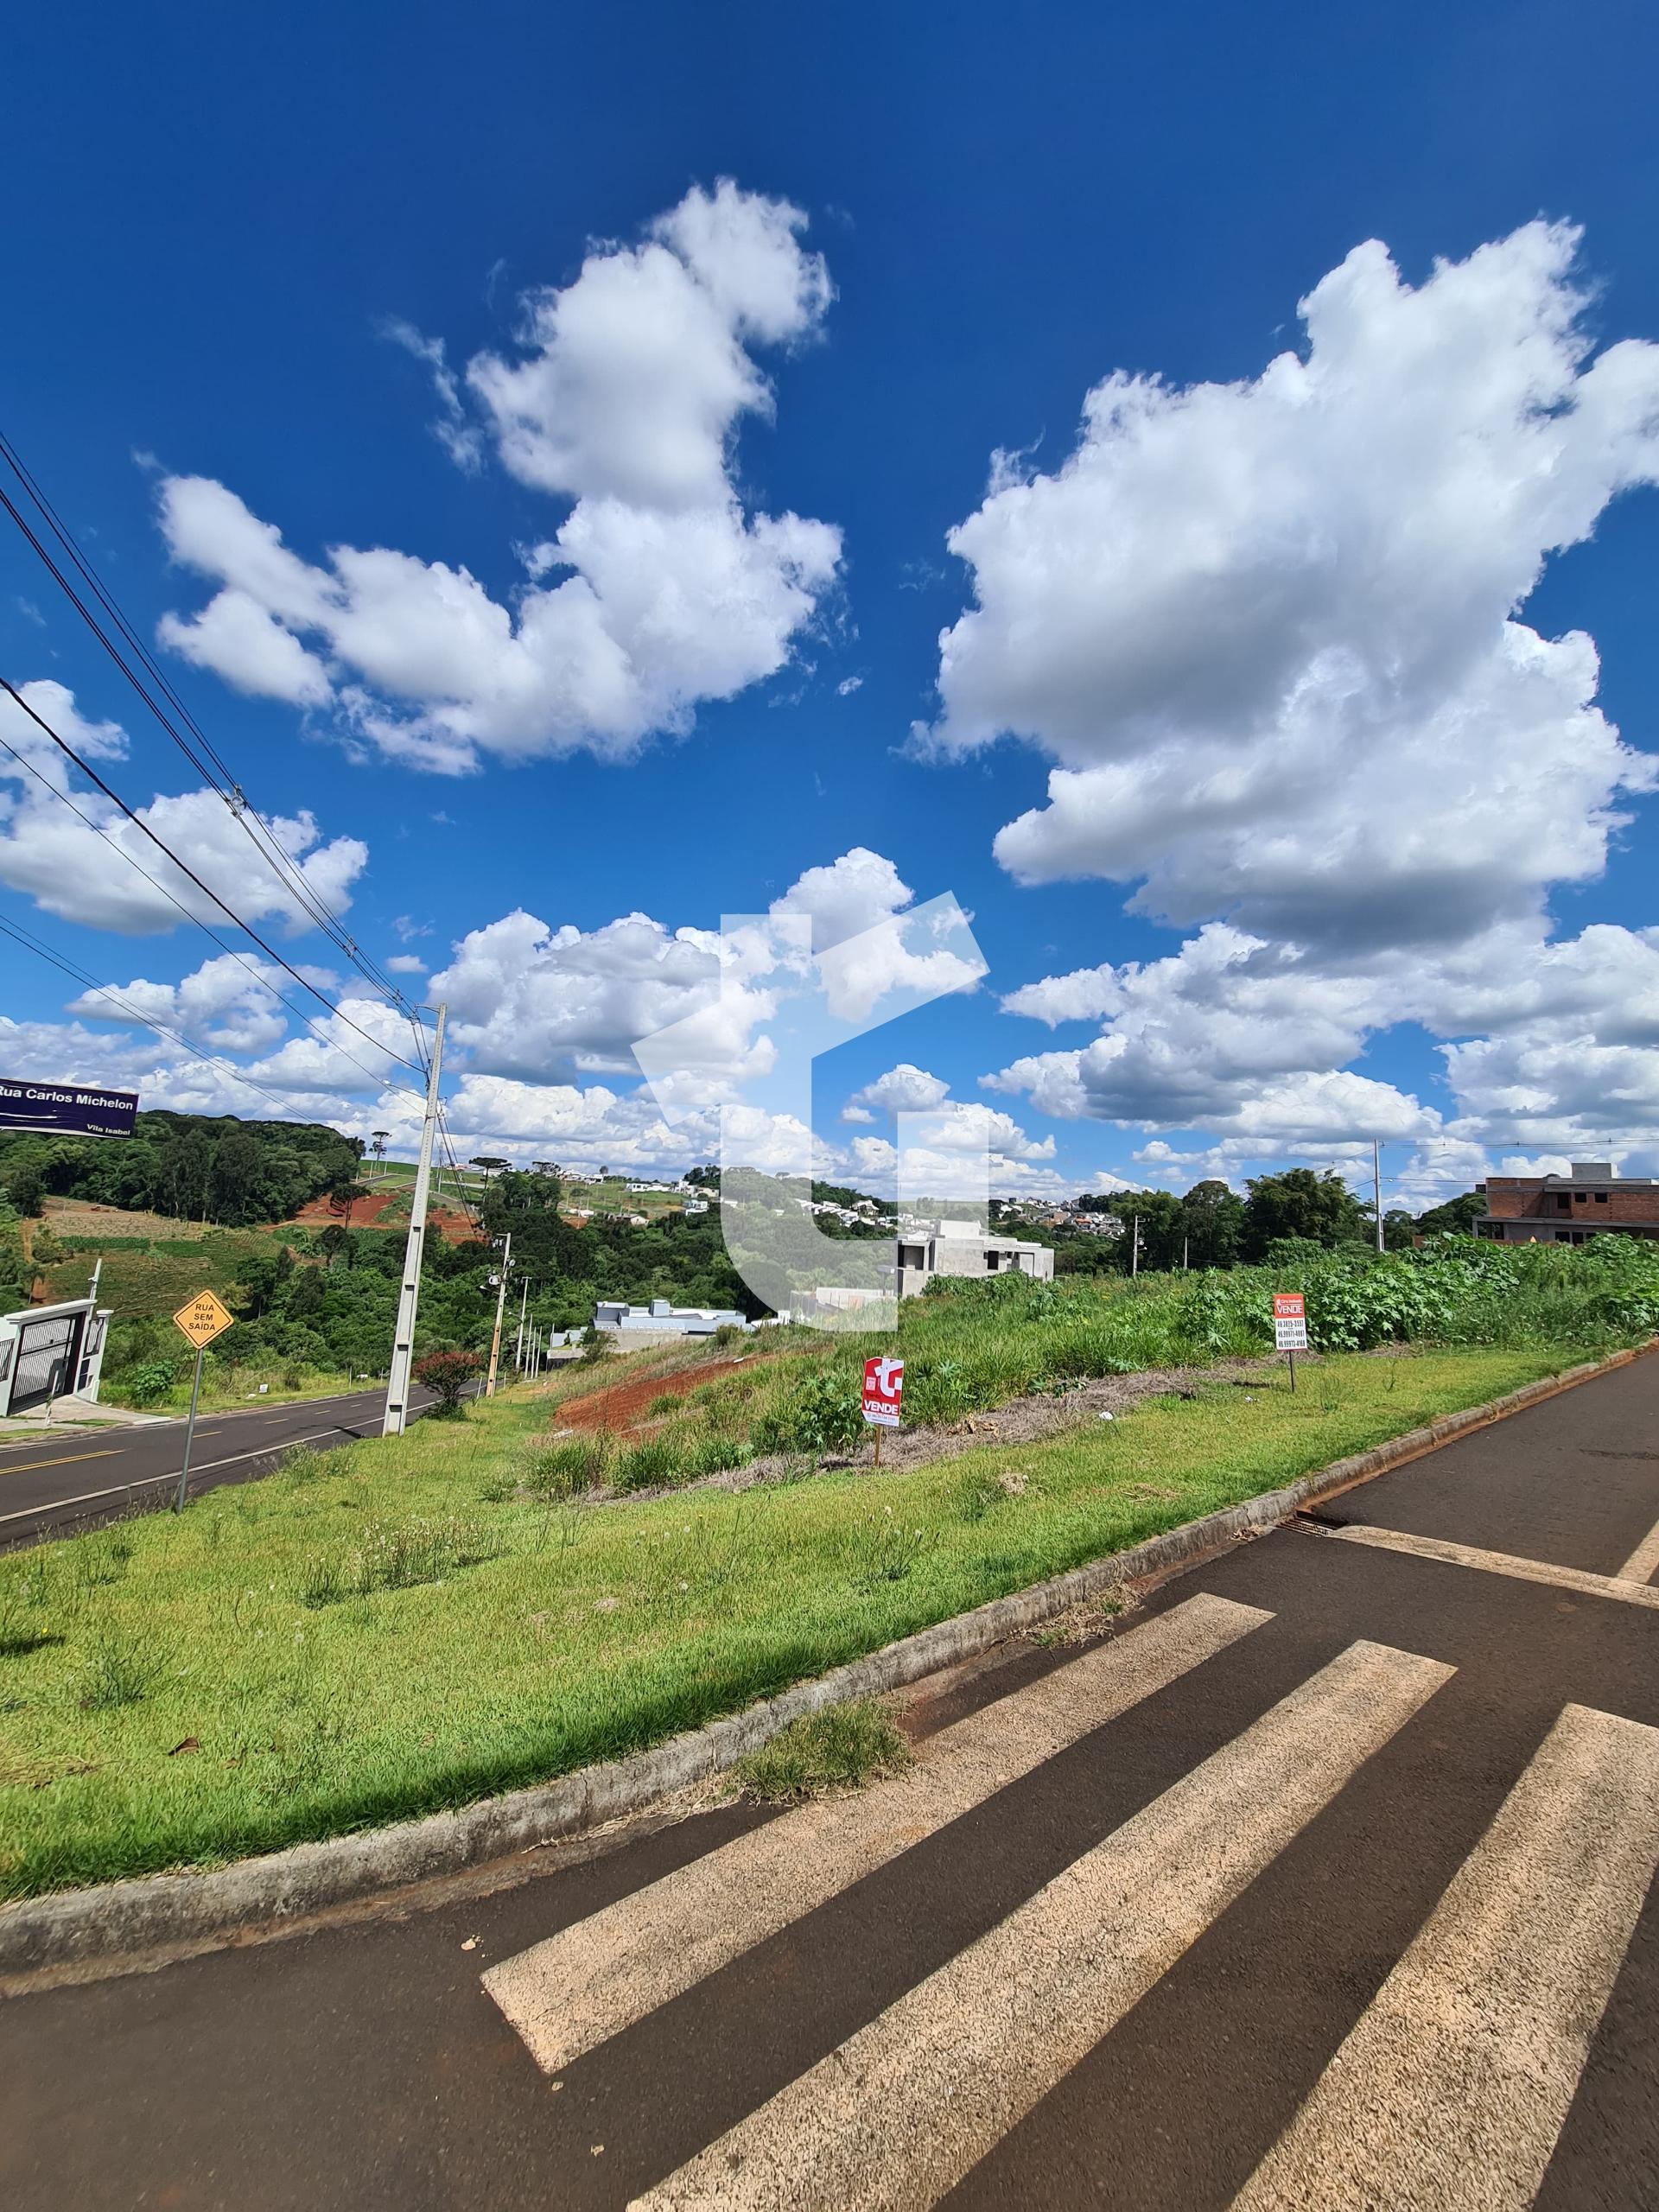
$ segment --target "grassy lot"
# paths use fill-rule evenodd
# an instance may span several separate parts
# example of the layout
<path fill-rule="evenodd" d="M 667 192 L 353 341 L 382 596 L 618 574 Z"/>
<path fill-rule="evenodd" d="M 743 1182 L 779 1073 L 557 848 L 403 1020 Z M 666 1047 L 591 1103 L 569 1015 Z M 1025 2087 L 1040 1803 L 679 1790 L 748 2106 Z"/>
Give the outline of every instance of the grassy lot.
<path fill-rule="evenodd" d="M 1447 1411 L 1478 1402 L 1585 1357 L 1579 1346 L 1333 1357 L 1305 1370 L 1294 1397 L 1274 1369 L 1021 1447 L 988 1448 L 908 1471 L 832 1473 L 735 1494 L 707 1489 L 594 1508 L 525 1495 L 546 1452 L 547 1398 L 520 1393 L 394 1440 L 307 1455 L 264 1483 L 210 1493 L 179 1520 L 156 1516 L 0 1560 L 0 1894 L 15 1895 L 232 1857 L 438 1808 L 636 1750 L 955 1613 L 1263 1490 Z"/>
<path fill-rule="evenodd" d="M 232 1291 L 247 1257 L 275 1249 L 267 1233 L 259 1231 L 213 1230 L 201 1236 L 183 1235 L 144 1241 L 101 1241 L 42 1268 L 50 1300 L 85 1298 L 95 1261 L 102 1255 L 99 1300 L 119 1315 L 170 1315 L 199 1292 L 210 1289 L 225 1298 Z"/>

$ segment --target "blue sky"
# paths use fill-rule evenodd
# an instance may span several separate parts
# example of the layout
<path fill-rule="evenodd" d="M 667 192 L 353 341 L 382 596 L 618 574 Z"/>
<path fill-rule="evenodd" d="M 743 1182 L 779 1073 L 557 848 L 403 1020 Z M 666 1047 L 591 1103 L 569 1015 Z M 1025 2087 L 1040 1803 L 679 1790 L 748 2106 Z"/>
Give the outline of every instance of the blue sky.
<path fill-rule="evenodd" d="M 240 779 L 368 951 L 458 1009 L 449 1093 L 457 1142 L 586 1163 L 683 1164 L 735 1102 L 768 1155 L 767 1007 L 740 991 L 662 1116 L 627 1048 L 711 1000 L 720 917 L 789 903 L 916 958 L 912 905 L 955 894 L 988 972 L 820 1062 L 815 1111 L 827 1168 L 879 1182 L 897 1106 L 940 1106 L 1007 1191 L 1190 1180 L 1306 1160 L 1368 1173 L 1371 1135 L 1388 1139 L 1391 1198 L 1418 1205 L 1506 1159 L 1659 1160 L 1659 945 L 1651 910 L 1659 308 L 1648 103 L 1659 33 L 1636 6 L 1232 10 L 537 9 L 286 10 L 278 26 L 204 6 L 31 22 L 13 36 L 0 421 Z M 3 1072 L 130 1080 L 147 1100 L 410 1131 L 411 1104 L 299 1026 L 21 770 L 0 781 L 0 912 L 218 1058 L 213 1066 L 123 1020 L 7 941 L 0 1018 Z M 359 988 L 283 898 L 14 532 L 0 541 L 0 670 L 101 766 L 211 881 L 333 992 Z M 397 1025 L 364 1003 L 352 1018 L 391 1043 Z"/>

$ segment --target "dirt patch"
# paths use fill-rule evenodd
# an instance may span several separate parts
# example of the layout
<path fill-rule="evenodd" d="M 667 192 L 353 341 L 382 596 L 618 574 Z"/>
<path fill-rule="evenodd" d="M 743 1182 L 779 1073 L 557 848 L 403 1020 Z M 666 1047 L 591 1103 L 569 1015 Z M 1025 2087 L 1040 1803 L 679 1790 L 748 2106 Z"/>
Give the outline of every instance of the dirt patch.
<path fill-rule="evenodd" d="M 695 1364 L 684 1368 L 625 1382 L 566 1402 L 558 1410 L 556 1428 L 592 1431 L 607 1427 L 622 1434 L 642 1425 L 652 1402 L 664 1395 L 684 1396 L 705 1383 L 753 1363 L 754 1355 Z"/>
<path fill-rule="evenodd" d="M 401 1198 L 407 1199 L 408 1192 L 392 1191 L 376 1192 L 348 1204 L 323 1193 L 304 1204 L 291 1218 L 292 1224 L 321 1228 L 331 1224 L 359 1228 L 376 1226 L 381 1215 Z"/>
<path fill-rule="evenodd" d="M 1149 1397 L 1169 1395 L 1193 1395 L 1199 1385 L 1236 1382 L 1251 1370 L 1251 1363 L 1236 1362 L 1216 1367 L 1153 1370 L 1088 1380 L 1057 1396 L 1046 1394 L 1016 1400 L 991 1411 L 974 1414 L 947 1426 L 883 1432 L 881 1471 L 899 1471 L 961 1455 L 986 1446 L 1017 1446 L 1037 1441 L 1127 1411 Z M 759 1458 L 741 1469 L 704 1478 L 702 1485 L 739 1491 L 768 1480 L 799 1478 L 801 1454 Z M 821 1471 L 872 1467 L 873 1446 L 849 1453 L 826 1455 L 817 1464 Z"/>

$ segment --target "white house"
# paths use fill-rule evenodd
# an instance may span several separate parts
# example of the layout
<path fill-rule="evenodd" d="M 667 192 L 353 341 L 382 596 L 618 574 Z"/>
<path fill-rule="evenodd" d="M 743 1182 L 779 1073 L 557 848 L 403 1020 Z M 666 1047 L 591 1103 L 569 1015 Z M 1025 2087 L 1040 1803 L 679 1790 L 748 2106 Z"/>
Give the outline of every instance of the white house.
<path fill-rule="evenodd" d="M 1051 1281 L 1054 1273 L 1053 1249 L 1000 1235 L 988 1235 L 972 1223 L 944 1219 L 901 1234 L 898 1244 L 898 1294 L 901 1298 L 919 1294 L 936 1275 L 976 1278 L 1017 1273 L 1036 1281 Z"/>
<path fill-rule="evenodd" d="M 97 1400 L 110 1310 L 98 1309 L 89 1298 L 29 1308 L 0 1315 L 0 1414 L 16 1414 L 49 1407 L 51 1401 L 73 1395 L 90 1403 Z"/>
<path fill-rule="evenodd" d="M 615 1300 L 601 1300 L 596 1305 L 593 1326 L 603 1332 L 696 1337 L 710 1336 L 721 1325 L 748 1329 L 747 1317 L 736 1310 L 673 1306 L 668 1300 L 658 1298 L 642 1306 Z"/>

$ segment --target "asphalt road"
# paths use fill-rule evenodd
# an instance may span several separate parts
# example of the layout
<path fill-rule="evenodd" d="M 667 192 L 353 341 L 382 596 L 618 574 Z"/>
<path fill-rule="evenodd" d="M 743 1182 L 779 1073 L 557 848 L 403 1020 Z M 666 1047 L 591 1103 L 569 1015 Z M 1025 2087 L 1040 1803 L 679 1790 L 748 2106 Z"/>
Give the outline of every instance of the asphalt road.
<path fill-rule="evenodd" d="M 0 1548 L 117 1514 L 152 1501 L 169 1477 L 175 1484 L 182 1462 L 186 1421 L 182 1418 L 132 1429 L 114 1428 L 67 1433 L 43 1427 L 39 1436 L 0 1446 Z M 338 1443 L 380 1433 L 385 1402 L 385 1385 L 359 1392 L 281 1405 L 253 1404 L 232 1412 L 199 1415 L 192 1459 L 190 1493 L 268 1473 L 291 1446 L 301 1442 Z M 411 1412 L 424 1412 L 435 1401 L 418 1389 L 410 1397 Z"/>
<path fill-rule="evenodd" d="M 0 2201 L 23 2212 L 106 2208 L 683 2208 L 1116 2207 L 1126 2212 L 1446 2212 L 1659 2207 L 1659 1357 L 1651 1357 L 1334 1499 L 1324 1513 L 1169 1582 L 1113 1637 L 1083 1651 L 1029 1648 L 950 1682 L 916 1713 L 917 1768 L 859 1796 L 779 1815 L 728 1807 L 587 1856 L 538 1852 L 493 1892 L 415 1897 L 294 1936 L 0 2003 Z"/>

